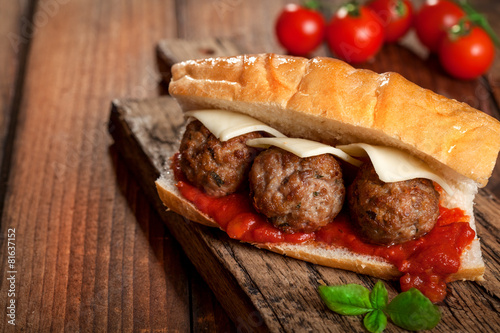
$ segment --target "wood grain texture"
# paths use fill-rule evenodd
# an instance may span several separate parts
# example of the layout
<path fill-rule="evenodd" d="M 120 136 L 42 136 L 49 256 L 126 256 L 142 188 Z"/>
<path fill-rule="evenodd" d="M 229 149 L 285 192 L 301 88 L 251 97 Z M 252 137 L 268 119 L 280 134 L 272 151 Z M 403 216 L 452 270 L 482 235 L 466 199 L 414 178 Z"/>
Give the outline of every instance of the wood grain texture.
<path fill-rule="evenodd" d="M 496 32 L 497 36 L 500 36 L 500 20 L 498 20 L 500 13 L 500 2 L 494 2 L 487 0 L 476 0 L 471 3 L 477 11 L 483 14 L 487 19 L 493 30 Z M 486 76 L 492 93 L 496 101 L 498 107 L 500 104 L 500 52 L 496 49 L 495 59 L 491 67 Z"/>
<path fill-rule="evenodd" d="M 175 240 L 165 227 L 130 174 L 124 162 L 110 146 L 111 142 L 106 126 L 110 101 L 115 97 L 130 96 L 140 98 L 159 95 L 159 81 L 154 46 L 159 39 L 176 35 L 175 5 L 173 1 L 66 1 L 42 0 L 37 2 L 34 18 L 37 23 L 26 65 L 24 84 L 17 122 L 1 229 L 2 240 L 6 238 L 8 228 L 16 228 L 16 329 L 33 332 L 60 331 L 129 331 L 144 332 L 165 329 L 182 332 L 192 330 L 191 308 L 204 296 L 214 306 L 202 308 L 209 322 L 231 329 L 231 324 L 211 293 L 196 294 L 196 290 L 208 290 L 206 284 L 199 278 Z M 0 250 L 0 308 L 6 309 L 8 296 L 6 244 L 3 240 Z M 0 321 L 0 331 L 13 331 L 4 316 Z M 12 5 L 2 2 L 2 25 L 6 7 L 13 8 L 20 1 L 9 1 Z M 15 70 L 16 63 L 11 61 L 9 70 Z"/>
<path fill-rule="evenodd" d="M 115 101 L 110 119 L 111 129 L 117 148 L 129 162 L 139 182 L 145 189 L 146 194 L 165 219 L 164 221 L 183 247 L 187 254 L 218 297 L 235 323 L 252 330 L 268 329 L 273 332 L 290 331 L 357 331 L 361 328 L 360 317 L 342 317 L 328 311 L 315 290 L 319 284 L 358 283 L 372 288 L 377 279 L 349 272 L 318 266 L 254 248 L 230 239 L 220 230 L 208 228 L 178 217 L 162 213 L 165 209 L 151 185 L 155 178 L 165 167 L 165 156 L 172 151 L 173 138 L 178 137 L 183 121 L 179 108 L 168 96 L 159 99 Z M 500 201 L 487 190 L 479 192 L 476 208 L 478 222 L 478 233 L 482 239 L 482 246 L 487 267 L 486 282 L 458 282 L 450 284 L 450 294 L 440 307 L 444 317 L 436 328 L 436 332 L 462 331 L 467 332 L 483 332 L 500 328 L 500 321 L 496 314 L 500 305 L 500 283 L 497 273 L 500 267 L 497 242 Z M 387 282 L 391 298 L 397 293 L 397 283 Z M 392 333 L 400 330 L 391 324 L 386 331 Z M 161 127 L 162 138 L 156 135 Z"/>
<path fill-rule="evenodd" d="M 29 35 L 23 41 L 20 22 L 22 17 L 28 20 L 28 7 L 26 2 L 17 2 L 13 5 L 8 5 L 9 0 L 2 0 L 0 3 L 0 8 L 6 8 L 0 21 L 0 36 L 3 36 L 0 40 L 0 69 L 2 73 L 0 77 L 0 144 L 3 148 L 5 137 L 8 131 L 8 126 L 13 106 L 16 82 L 19 67 L 22 63 L 20 55 L 25 49 Z M 2 161 L 3 149 L 0 153 L 0 166 Z"/>
<path fill-rule="evenodd" d="M 24 82 L 25 72 L 25 64 L 28 53 L 33 31 L 29 28 L 33 13 L 33 5 L 27 1 L 18 1 L 14 3 L 7 0 L 0 0 L 0 7 L 2 10 L 2 17 L 0 21 L 0 69 L 0 112 L 0 152 L 0 215 L 2 214 L 5 194 L 6 189 L 4 184 L 8 181 L 12 151 L 12 144 L 17 126 L 17 118 L 22 97 L 22 87 Z"/>

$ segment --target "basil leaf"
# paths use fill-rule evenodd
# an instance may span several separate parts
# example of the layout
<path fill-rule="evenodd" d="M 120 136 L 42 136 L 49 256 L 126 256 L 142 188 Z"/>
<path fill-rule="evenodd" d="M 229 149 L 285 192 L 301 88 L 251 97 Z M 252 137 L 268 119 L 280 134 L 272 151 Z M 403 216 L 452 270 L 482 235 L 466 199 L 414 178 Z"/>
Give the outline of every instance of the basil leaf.
<path fill-rule="evenodd" d="M 329 308 L 333 311 L 343 315 L 360 315 L 368 312 L 373 311 L 369 297 L 369 290 L 361 285 L 353 284 L 346 284 L 348 285 L 328 286 L 318 286 L 320 296 Z"/>
<path fill-rule="evenodd" d="M 384 314 L 382 310 L 377 309 L 365 315 L 363 322 L 366 329 L 370 332 L 375 333 L 379 333 L 381 332 L 386 328 L 387 324 L 387 318 L 385 314 Z"/>
<path fill-rule="evenodd" d="M 442 318 L 438 307 L 435 305 L 417 289 L 411 287 L 411 289 L 396 296 L 386 308 L 386 312 L 394 323 L 400 327 L 409 330 L 425 330 L 434 328 Z"/>
<path fill-rule="evenodd" d="M 387 290 L 385 286 L 381 280 L 378 280 L 370 294 L 370 300 L 371 304 L 374 309 L 384 310 L 387 305 L 388 301 L 388 294 Z"/>

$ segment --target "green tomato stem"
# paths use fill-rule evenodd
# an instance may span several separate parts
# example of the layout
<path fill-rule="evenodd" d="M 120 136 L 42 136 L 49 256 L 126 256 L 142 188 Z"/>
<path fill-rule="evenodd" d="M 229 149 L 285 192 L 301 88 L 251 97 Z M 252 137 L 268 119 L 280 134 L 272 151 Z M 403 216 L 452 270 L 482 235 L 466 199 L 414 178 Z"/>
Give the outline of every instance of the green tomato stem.
<path fill-rule="evenodd" d="M 466 14 L 469 21 L 482 28 L 489 36 L 497 48 L 500 48 L 500 39 L 490 25 L 487 20 L 485 16 L 476 11 L 466 0 L 457 0 L 457 4 L 463 9 Z"/>
<path fill-rule="evenodd" d="M 403 0 L 398 0 L 395 8 L 398 15 L 398 17 L 402 17 L 406 15 L 407 9 L 407 8 Z"/>
<path fill-rule="evenodd" d="M 358 17 L 362 14 L 360 12 L 360 7 L 357 1 L 355 0 L 354 0 L 345 4 L 344 6 L 347 11 L 348 15 L 352 17 Z"/>
<path fill-rule="evenodd" d="M 321 6 L 320 2 L 316 0 L 307 0 L 303 2 L 303 7 L 304 7 L 311 10 L 319 10 L 319 9 Z"/>

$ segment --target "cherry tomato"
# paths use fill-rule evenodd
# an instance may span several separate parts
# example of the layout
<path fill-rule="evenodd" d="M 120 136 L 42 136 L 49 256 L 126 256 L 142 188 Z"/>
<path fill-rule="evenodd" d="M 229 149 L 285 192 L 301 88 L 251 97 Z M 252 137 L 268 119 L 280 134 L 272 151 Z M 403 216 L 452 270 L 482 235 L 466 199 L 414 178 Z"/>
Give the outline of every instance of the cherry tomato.
<path fill-rule="evenodd" d="M 384 36 L 383 27 L 375 13 L 365 6 L 349 3 L 338 10 L 332 18 L 327 28 L 327 41 L 330 48 L 337 56 L 350 63 L 357 63 L 365 61 L 373 57 L 380 49 L 383 43 Z"/>
<path fill-rule="evenodd" d="M 480 27 L 474 26 L 466 30 L 465 35 L 449 33 L 442 39 L 439 51 L 439 57 L 442 67 L 451 75 L 460 79 L 473 79 L 485 73 L 489 68 L 494 60 L 495 52 L 494 44 L 488 34 Z"/>
<path fill-rule="evenodd" d="M 278 39 L 281 44 L 290 54 L 294 55 L 305 56 L 316 49 L 320 45 L 324 38 L 325 30 L 325 21 L 322 15 L 317 11 L 294 4 L 290 4 L 285 6 L 283 10 L 278 17 L 276 24 L 276 32 Z"/>
<path fill-rule="evenodd" d="M 366 5 L 375 12 L 380 19 L 384 29 L 384 38 L 386 42 L 395 42 L 404 36 L 411 27 L 413 15 L 413 8 L 412 3 L 408 0 L 373 0 Z"/>
<path fill-rule="evenodd" d="M 417 13 L 414 19 L 414 24 L 417 35 L 422 44 L 426 46 L 431 52 L 438 52 L 440 41 L 446 33 L 446 30 L 457 23 L 465 14 L 461 7 L 451 1 L 445 0 L 427 0 Z"/>

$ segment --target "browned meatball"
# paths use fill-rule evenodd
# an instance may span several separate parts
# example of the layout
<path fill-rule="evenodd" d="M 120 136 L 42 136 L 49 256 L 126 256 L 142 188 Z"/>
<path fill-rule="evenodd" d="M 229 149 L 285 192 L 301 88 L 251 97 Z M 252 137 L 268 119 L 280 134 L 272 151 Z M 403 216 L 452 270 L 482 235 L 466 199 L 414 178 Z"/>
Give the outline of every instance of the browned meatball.
<path fill-rule="evenodd" d="M 341 209 L 343 204 L 345 193 L 341 170 L 338 162 L 330 155 L 323 155 L 306 158 L 301 158 L 293 154 L 278 148 L 271 148 L 258 155 L 253 164 L 249 175 L 251 191 L 253 195 L 253 202 L 256 209 L 265 215 L 277 227 L 286 232 L 311 232 L 331 222 Z"/>
<path fill-rule="evenodd" d="M 365 163 L 360 169 L 354 181 L 348 189 L 348 203 L 352 221 L 358 228 L 360 235 L 366 240 L 374 244 L 385 245 L 396 244 L 421 237 L 433 228 L 439 215 L 439 193 L 435 190 L 431 181 L 426 179 L 419 179 L 390 183 L 385 183 L 380 180 L 371 163 Z"/>
<path fill-rule="evenodd" d="M 222 142 L 217 138 L 199 121 L 195 120 L 188 124 L 180 145 L 180 152 L 181 156 L 180 163 L 181 169 L 189 181 L 197 187 L 202 189 L 211 196 L 220 197 L 235 192 L 245 186 L 251 164 L 258 152 L 257 149 L 250 147 L 245 144 L 246 140 L 261 137 L 261 134 L 257 132 L 250 133 L 233 138 L 227 141 Z"/>

